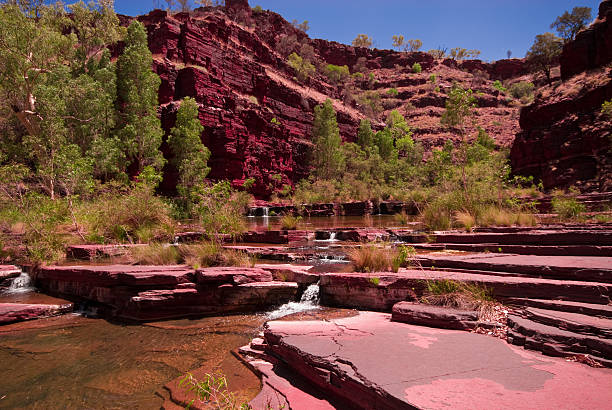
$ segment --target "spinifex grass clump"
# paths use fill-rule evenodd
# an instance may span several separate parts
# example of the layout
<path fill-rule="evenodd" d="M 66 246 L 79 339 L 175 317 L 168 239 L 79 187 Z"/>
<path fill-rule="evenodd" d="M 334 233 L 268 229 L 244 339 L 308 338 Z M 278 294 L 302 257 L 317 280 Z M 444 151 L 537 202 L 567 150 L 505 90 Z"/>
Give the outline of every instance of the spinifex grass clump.
<path fill-rule="evenodd" d="M 136 263 L 143 265 L 165 265 L 186 264 L 196 269 L 200 268 L 222 266 L 229 266 L 252 267 L 253 262 L 246 253 L 236 250 L 223 248 L 223 246 L 215 242 L 206 242 L 198 244 L 190 245 L 150 244 L 145 246 L 132 248 L 130 251 L 132 257 Z"/>
<path fill-rule="evenodd" d="M 300 216 L 286 215 L 281 218 L 281 229 L 286 230 L 295 230 L 298 228 L 300 221 L 301 223 L 302 217 Z"/>
<path fill-rule="evenodd" d="M 389 245 L 375 245 L 369 244 L 360 247 L 354 248 L 348 251 L 348 258 L 352 261 L 355 272 L 388 272 L 390 271 L 397 272 L 400 267 L 405 267 L 409 265 L 414 254 L 414 248 L 410 247 L 402 246 L 395 248 Z"/>
<path fill-rule="evenodd" d="M 477 284 L 447 280 L 431 280 L 426 282 L 426 287 L 423 296 L 419 299 L 422 303 L 468 310 L 478 310 L 482 312 L 488 308 L 493 301 L 490 290 L 483 286 Z"/>

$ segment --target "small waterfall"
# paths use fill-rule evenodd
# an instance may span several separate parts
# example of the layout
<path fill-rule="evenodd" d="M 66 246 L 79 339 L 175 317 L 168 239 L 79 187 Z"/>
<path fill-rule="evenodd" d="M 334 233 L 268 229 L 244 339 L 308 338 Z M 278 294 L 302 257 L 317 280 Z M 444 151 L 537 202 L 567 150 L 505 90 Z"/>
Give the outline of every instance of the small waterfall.
<path fill-rule="evenodd" d="M 268 319 L 272 320 L 281 318 L 288 315 L 311 310 L 319 309 L 319 284 L 313 284 L 308 286 L 302 295 L 300 302 L 290 302 L 281 306 L 277 309 L 267 314 Z"/>
<path fill-rule="evenodd" d="M 269 216 L 269 207 L 262 207 L 262 209 L 263 215 L 261 215 L 265 218 L 268 218 Z"/>
<path fill-rule="evenodd" d="M 22 271 L 20 275 L 12 280 L 8 288 L 5 293 L 11 294 L 24 293 L 29 292 L 35 290 L 31 285 L 32 280 L 28 273 Z"/>

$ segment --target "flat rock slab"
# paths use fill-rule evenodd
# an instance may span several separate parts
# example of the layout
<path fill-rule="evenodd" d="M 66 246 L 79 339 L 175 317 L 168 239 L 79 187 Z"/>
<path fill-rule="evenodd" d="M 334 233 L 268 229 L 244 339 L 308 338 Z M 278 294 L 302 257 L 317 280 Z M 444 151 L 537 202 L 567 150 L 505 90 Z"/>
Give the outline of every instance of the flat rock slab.
<path fill-rule="evenodd" d="M 390 314 L 363 312 L 357 316 L 329 321 L 278 321 L 268 322 L 265 334 L 269 352 L 278 356 L 294 370 L 315 384 L 321 391 L 348 401 L 360 408 L 375 409 L 451 408 L 455 409 L 498 408 L 530 409 L 537 408 L 572 409 L 576 408 L 609 409 L 612 402 L 612 370 L 590 368 L 584 365 L 541 356 L 512 346 L 499 339 L 467 332 L 422 327 L 390 321 Z"/>
<path fill-rule="evenodd" d="M 545 256 L 502 254 L 481 253 L 465 255 L 430 255 L 418 257 L 419 262 L 425 266 L 434 266 L 439 268 L 462 269 L 488 271 L 499 271 L 531 276 L 573 280 L 585 280 L 601 282 L 612 282 L 612 257 L 572 256 Z"/>
<path fill-rule="evenodd" d="M 87 260 L 93 260 L 99 258 L 107 258 L 125 255 L 129 253 L 131 249 L 141 247 L 146 247 L 146 244 L 114 244 L 110 245 L 94 244 L 87 244 L 83 245 L 71 245 L 66 248 L 66 255 L 68 259 Z"/>
<path fill-rule="evenodd" d="M 392 320 L 403 323 L 447 329 L 466 330 L 475 328 L 477 326 L 479 317 L 477 312 L 455 309 L 447 307 L 436 306 L 409 302 L 399 302 L 392 307 Z"/>
<path fill-rule="evenodd" d="M 612 284 L 512 276 L 491 276 L 473 273 L 429 270 L 416 270 L 400 269 L 398 273 L 334 273 L 321 275 L 320 284 L 321 303 L 328 306 L 354 308 L 368 310 L 378 310 L 390 312 L 393 304 L 404 301 L 414 301 L 424 294 L 428 280 L 448 280 L 478 284 L 489 289 L 494 297 L 499 299 L 512 298 L 560 299 L 595 304 L 609 304 L 612 293 Z"/>
<path fill-rule="evenodd" d="M 36 276 L 37 280 L 71 282 L 76 283 L 83 282 L 91 285 L 107 287 L 112 286 L 149 286 L 176 285 L 195 281 L 195 271 L 184 265 L 147 266 L 141 265 L 107 265 L 91 266 L 46 266 L 39 269 Z"/>
<path fill-rule="evenodd" d="M 5 279 L 13 278 L 19 276 L 21 273 L 21 269 L 16 266 L 12 265 L 0 265 L 0 281 L 4 280 Z"/>
<path fill-rule="evenodd" d="M 488 243 L 496 243 L 504 245 L 587 245 L 612 246 L 612 230 L 557 230 L 553 231 L 541 230 L 533 230 L 528 232 L 486 233 L 438 233 L 436 236 L 436 242 L 441 243 L 463 243 L 467 244 Z"/>
<path fill-rule="evenodd" d="M 59 315 L 71 312 L 73 309 L 73 303 L 58 305 L 34 304 L 0 303 L 0 304 L 0 325 L 23 321 Z"/>

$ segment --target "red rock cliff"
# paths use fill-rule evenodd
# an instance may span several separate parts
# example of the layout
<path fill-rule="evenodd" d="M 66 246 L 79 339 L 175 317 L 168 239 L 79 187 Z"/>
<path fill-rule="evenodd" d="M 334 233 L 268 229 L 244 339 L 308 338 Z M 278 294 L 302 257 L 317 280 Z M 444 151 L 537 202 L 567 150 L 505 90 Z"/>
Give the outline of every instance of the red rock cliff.
<path fill-rule="evenodd" d="M 601 3 L 597 20 L 588 28 L 580 32 L 574 41 L 565 45 L 560 59 L 563 82 L 541 89 L 535 103 L 523 109 L 520 118 L 521 131 L 517 136 L 511 150 L 511 161 L 514 174 L 532 175 L 543 182 L 546 189 L 576 185 L 584 191 L 591 190 L 608 191 L 612 189 L 612 156 L 610 151 L 612 130 L 612 120 L 601 113 L 601 105 L 612 97 L 612 0 L 606 0 Z"/>
<path fill-rule="evenodd" d="M 503 60 L 493 64 L 476 61 L 434 60 L 427 52 L 403 53 L 386 50 L 359 48 L 322 40 L 312 40 L 275 13 L 266 11 L 254 13 L 243 0 L 227 2 L 227 8 L 202 8 L 190 13 L 169 14 L 159 9 L 138 18 L 148 29 L 149 45 L 154 57 L 154 68 L 162 80 L 159 96 L 163 126 L 168 132 L 174 123 L 179 101 L 188 96 L 195 98 L 200 105 L 199 116 L 205 128 L 202 138 L 211 151 L 209 178 L 229 179 L 235 187 L 240 187 L 246 179 L 253 178 L 256 184 L 250 191 L 260 198 L 265 198 L 285 184 L 292 185 L 309 174 L 307 157 L 311 143 L 311 131 L 314 107 L 329 98 L 334 101 L 342 139 L 352 141 L 364 111 L 357 101 L 360 94 L 373 91 L 381 96 L 382 108 L 374 116 L 374 126 L 381 126 L 383 118 L 393 109 L 397 109 L 408 119 L 415 130 L 415 138 L 421 140 L 427 148 L 443 145 L 447 138 L 456 139 L 452 132 L 440 126 L 439 119 L 444 108 L 446 93 L 455 81 L 478 92 L 478 122 L 502 145 L 509 145 L 518 129 L 518 107 L 491 85 L 494 79 L 513 79 L 527 74 L 523 60 Z M 286 58 L 275 50 L 280 38 L 294 34 L 298 43 L 311 45 L 319 62 L 317 72 L 304 85 L 297 82 Z M 344 85 L 333 84 L 323 75 L 325 64 L 347 65 L 352 68 L 360 57 L 365 57 L 368 73 L 372 73 L 373 80 L 352 78 Z M 176 171 L 167 167 L 163 190 L 172 191 L 176 180 Z M 411 67 L 417 62 L 423 67 L 422 73 L 413 73 Z M 436 74 L 436 85 L 430 82 L 431 74 Z M 392 88 L 397 89 L 397 96 L 386 92 Z"/>

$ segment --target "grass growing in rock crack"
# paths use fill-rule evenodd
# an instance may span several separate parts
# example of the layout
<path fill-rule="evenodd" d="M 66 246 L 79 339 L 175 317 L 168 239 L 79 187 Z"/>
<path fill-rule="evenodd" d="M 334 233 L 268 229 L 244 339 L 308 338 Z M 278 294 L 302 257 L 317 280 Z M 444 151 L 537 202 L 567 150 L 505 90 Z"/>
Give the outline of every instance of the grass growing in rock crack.
<path fill-rule="evenodd" d="M 355 272 L 398 272 L 400 267 L 405 267 L 409 265 L 415 252 L 413 247 L 402 246 L 395 248 L 390 245 L 384 244 L 380 246 L 369 244 L 359 247 L 353 248 L 348 251 L 348 258 L 352 261 Z"/>
<path fill-rule="evenodd" d="M 494 303 L 490 290 L 483 286 L 477 284 L 450 280 L 427 280 L 423 296 L 420 298 L 420 302 L 426 304 L 449 307 L 468 310 L 475 310 L 479 311 L 481 317 L 489 310 Z"/>

